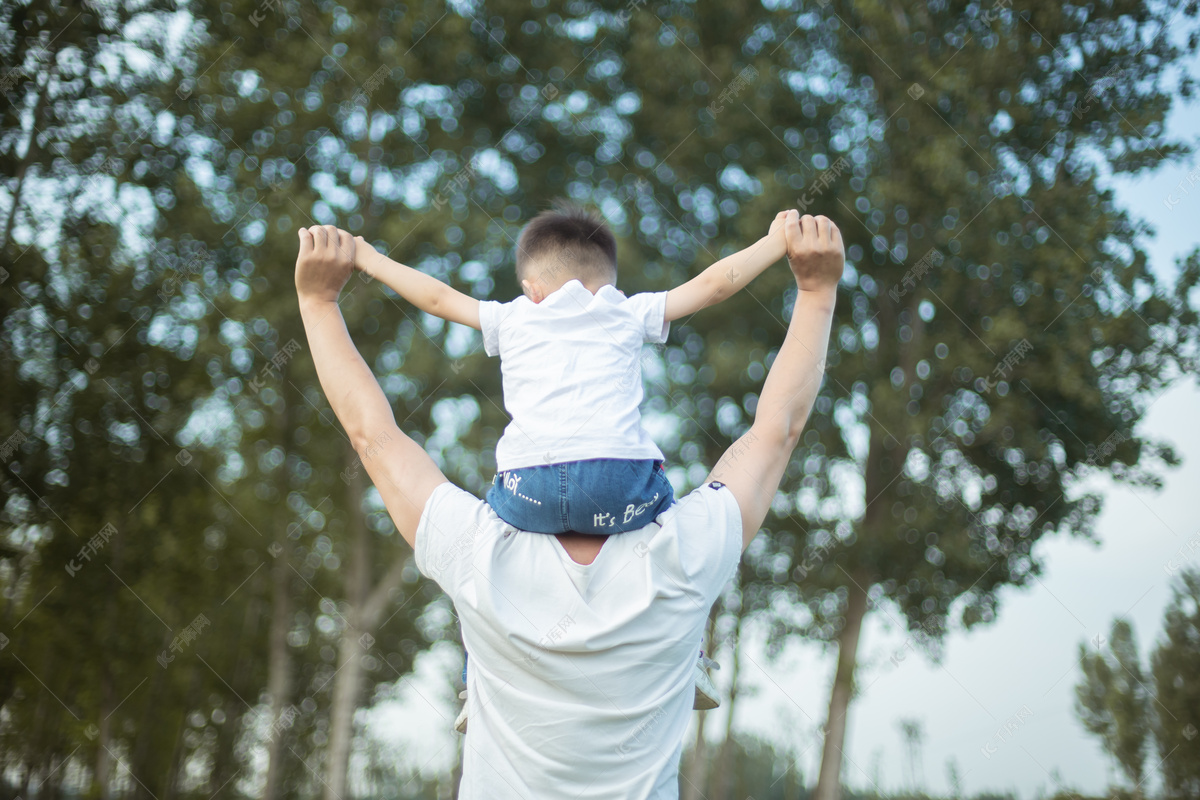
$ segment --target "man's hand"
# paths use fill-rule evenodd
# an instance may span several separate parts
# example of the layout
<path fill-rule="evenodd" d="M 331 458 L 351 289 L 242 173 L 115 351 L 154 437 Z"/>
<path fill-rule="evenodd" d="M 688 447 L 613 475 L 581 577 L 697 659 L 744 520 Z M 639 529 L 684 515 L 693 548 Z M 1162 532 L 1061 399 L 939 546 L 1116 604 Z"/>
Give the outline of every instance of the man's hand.
<path fill-rule="evenodd" d="M 355 239 L 347 232 L 330 225 L 299 229 L 300 248 L 296 264 L 295 280 L 300 301 L 323 301 L 336 302 L 341 290 L 350 278 L 355 260 Z"/>
<path fill-rule="evenodd" d="M 825 216 L 800 215 L 793 210 L 788 212 L 784 225 L 789 263 L 801 291 L 826 291 L 834 289 L 842 277 L 845 259 L 843 242 L 840 231 L 834 223 Z"/>

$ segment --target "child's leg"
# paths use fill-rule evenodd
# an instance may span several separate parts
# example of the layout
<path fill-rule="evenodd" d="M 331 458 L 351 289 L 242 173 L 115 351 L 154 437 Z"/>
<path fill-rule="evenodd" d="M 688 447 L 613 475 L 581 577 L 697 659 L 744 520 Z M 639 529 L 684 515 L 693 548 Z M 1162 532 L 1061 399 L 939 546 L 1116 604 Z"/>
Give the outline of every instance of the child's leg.
<path fill-rule="evenodd" d="M 608 534 L 640 529 L 650 523 L 674 502 L 674 491 L 659 460 L 596 459 L 565 464 L 567 480 L 566 491 L 567 515 L 571 530 L 583 533 Z"/>

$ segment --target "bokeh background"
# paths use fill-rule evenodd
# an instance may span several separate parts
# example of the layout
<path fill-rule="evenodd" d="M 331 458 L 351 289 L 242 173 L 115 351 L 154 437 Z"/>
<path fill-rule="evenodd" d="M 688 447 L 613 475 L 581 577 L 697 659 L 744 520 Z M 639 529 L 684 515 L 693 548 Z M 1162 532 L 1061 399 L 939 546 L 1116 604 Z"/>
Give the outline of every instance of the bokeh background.
<path fill-rule="evenodd" d="M 1191 102 L 1198 33 L 1195 2 L 1110 0 L 1079 5 L 1006 0 L 763 2 L 411 2 L 16 0 L 0 9 L 0 388 L 0 605 L 0 796 L 29 798 L 454 797 L 462 741 L 451 733 L 462 653 L 452 606 L 417 572 L 316 383 L 291 280 L 299 226 L 335 223 L 478 298 L 513 298 L 512 245 L 522 223 L 559 195 L 597 206 L 619 233 L 622 289 L 665 290 L 760 236 L 783 207 L 835 218 L 849 256 L 821 395 L 765 528 L 711 616 L 707 647 L 722 661 L 723 709 L 698 716 L 686 746 L 680 786 L 684 798 L 991 797 L 1200 797 L 1200 536 L 1194 504 L 1200 482 L 1197 369 L 1200 169 L 1192 153 L 1200 118 Z M 782 262 L 732 299 L 674 327 L 667 345 L 644 353 L 644 424 L 667 454 L 676 491 L 689 491 L 748 424 L 795 297 Z M 418 313 L 385 288 L 356 276 L 342 299 L 350 330 L 408 431 L 459 485 L 480 493 L 490 480 L 504 415 L 497 368 L 473 332 Z"/>

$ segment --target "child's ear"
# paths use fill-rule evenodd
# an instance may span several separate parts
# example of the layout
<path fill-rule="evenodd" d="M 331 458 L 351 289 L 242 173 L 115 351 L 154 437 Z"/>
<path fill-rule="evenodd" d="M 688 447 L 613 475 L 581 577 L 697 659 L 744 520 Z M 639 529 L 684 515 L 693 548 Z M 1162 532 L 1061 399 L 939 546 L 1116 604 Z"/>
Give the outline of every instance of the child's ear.
<path fill-rule="evenodd" d="M 522 279 L 521 284 L 525 294 L 533 303 L 538 304 L 543 300 L 545 296 L 541 290 L 540 285 L 527 279 Z"/>

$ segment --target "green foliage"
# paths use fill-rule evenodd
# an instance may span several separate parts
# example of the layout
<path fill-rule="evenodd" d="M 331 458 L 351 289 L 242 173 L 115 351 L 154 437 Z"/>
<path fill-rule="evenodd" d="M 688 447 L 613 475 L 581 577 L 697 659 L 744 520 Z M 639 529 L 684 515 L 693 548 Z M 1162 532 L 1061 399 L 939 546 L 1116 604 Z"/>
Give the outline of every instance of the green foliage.
<path fill-rule="evenodd" d="M 1162 132 L 1174 88 L 1164 68 L 1181 55 L 1157 30 L 1185 6 L 1127 3 L 1082 7 L 1045 4 L 1020 9 L 961 4 L 833 3 L 837 19 L 807 13 L 783 47 L 811 55 L 840 88 L 800 94 L 814 118 L 803 126 L 770 126 L 781 141 L 798 141 L 804 167 L 789 176 L 838 220 L 847 240 L 849 259 L 822 396 L 779 501 L 774 536 L 757 544 L 759 576 L 801 606 L 777 628 L 829 639 L 837 634 L 852 579 L 878 604 L 891 600 L 904 615 L 899 621 L 927 633 L 931 648 L 954 621 L 967 626 L 994 618 L 999 587 L 1026 584 L 1040 571 L 1032 545 L 1050 531 L 1089 536 L 1101 499 L 1072 489 L 1080 477 L 1101 470 L 1138 485 L 1156 485 L 1158 470 L 1176 461 L 1169 446 L 1136 436 L 1133 429 L 1147 403 L 1194 363 L 1195 315 L 1184 299 L 1196 280 L 1194 265 L 1175 287 L 1157 280 L 1139 246 L 1145 225 L 1116 205 L 1102 175 L 1141 170 L 1183 151 Z M 831 188 L 818 193 L 813 181 L 843 159 L 844 171 Z M 819 109 L 836 106 L 830 128 L 820 128 Z"/>
<path fill-rule="evenodd" d="M 370 561 L 376 576 L 397 559 L 411 559 L 376 502 L 362 496 L 344 438 L 325 406 L 309 364 L 289 346 L 300 337 L 289 278 L 295 242 L 271 249 L 248 247 L 224 214 L 243 197 L 229 184 L 219 188 L 185 169 L 236 128 L 197 130 L 169 74 L 186 69 L 162 8 L 140 2 L 105 13 L 41 2 L 6 6 L 0 21 L 12 35 L 5 62 L 22 65 L 4 112 L 5 189 L 20 199 L 5 223 L 0 364 L 5 402 L 0 414 L 5 450 L 2 569 L 4 650 L 0 651 L 0 752 L 26 783 L 71 781 L 75 790 L 99 796 L 112 784 L 160 798 L 177 791 L 232 795 L 254 792 L 265 723 L 269 627 L 280 618 L 292 676 L 287 722 L 276 733 L 288 762 L 284 783 L 290 792 L 311 792 L 320 782 L 305 764 L 322 753 L 339 635 L 347 611 L 342 569 L 354 531 L 368 525 L 381 553 Z M 447 632 L 421 618 L 434 592 L 408 563 L 364 663 L 369 700 L 375 683 L 403 677 L 420 651 Z M 256 263 L 282 266 L 270 281 L 255 273 Z M 112 59 L 121 46 L 137 66 Z"/>
<path fill-rule="evenodd" d="M 751 735 L 738 735 L 718 747 L 729 749 L 717 758 L 711 760 L 701 776 L 703 781 L 701 796 L 717 798 L 739 798 L 752 797 L 761 800 L 798 800 L 808 797 L 803 772 L 797 762 L 798 754 L 779 745 Z M 689 750 L 680 769 L 682 775 L 693 775 L 687 762 L 693 755 Z M 721 765 L 728 765 L 729 774 L 721 774 Z"/>
<path fill-rule="evenodd" d="M 1154 732 L 1160 757 L 1165 797 L 1173 799 L 1200 796 L 1200 683 L 1196 680 L 1200 672 L 1200 572 L 1191 570 L 1180 573 L 1173 589 L 1173 596 L 1164 616 L 1164 639 L 1152 655 L 1151 666 L 1159 715 Z"/>
<path fill-rule="evenodd" d="M 1152 697 L 1144 675 L 1131 624 L 1124 620 L 1115 620 L 1108 642 L 1098 641 L 1099 652 L 1090 652 L 1086 645 L 1080 645 L 1079 660 L 1084 679 L 1076 687 L 1076 712 L 1087 731 L 1099 737 L 1105 750 L 1124 773 L 1131 786 L 1139 788 L 1144 778 L 1145 759 L 1152 718 Z"/>
<path fill-rule="evenodd" d="M 1080 664 L 1083 676 L 1076 688 L 1076 712 L 1085 729 L 1099 738 L 1103 747 L 1125 774 L 1131 788 L 1117 791 L 1120 796 L 1142 797 L 1145 777 L 1144 760 L 1152 737 L 1159 756 L 1155 771 L 1161 773 L 1164 798 L 1194 798 L 1200 789 L 1200 695 L 1195 677 L 1200 674 L 1200 571 L 1184 570 L 1178 573 L 1164 617 L 1164 637 L 1150 656 L 1150 676 L 1144 674 L 1131 626 L 1124 620 L 1114 620 L 1110 641 L 1100 642 L 1101 652 L 1091 652 L 1088 646 L 1080 644 Z"/>
<path fill-rule="evenodd" d="M 75 776 L 96 797 L 104 777 L 124 776 L 129 793 L 255 794 L 264 736 L 272 623 L 284 626 L 295 717 L 280 731 L 286 795 L 317 793 L 339 637 L 360 589 L 343 566 L 365 551 L 371 587 L 408 554 L 356 467 L 306 356 L 291 281 L 299 225 L 337 223 L 476 297 L 514 297 L 511 248 L 520 224 L 558 194 L 598 204 L 621 232 L 621 286 L 626 292 L 667 288 L 763 233 L 777 209 L 799 205 L 838 219 L 850 249 L 825 385 L 768 527 L 742 577 L 741 608 L 772 609 L 778 632 L 835 637 L 850 573 L 937 633 L 956 599 L 968 624 L 993 618 L 997 588 L 1037 574 L 1031 546 L 1046 531 L 1087 533 L 1099 500 L 1066 495 L 1075 477 L 1095 469 L 1151 486 L 1171 450 L 1132 433 L 1146 402 L 1186 366 L 1195 318 L 1184 302 L 1200 275 L 1194 256 L 1173 288 L 1155 281 L 1137 244 L 1144 226 L 1115 205 L 1101 175 L 1145 169 L 1183 152 L 1161 132 L 1171 96 L 1164 77 L 1180 55 L 1165 37 L 1149 36 L 1181 3 L 983 9 L 977 3 L 662 4 L 643 6 L 504 0 L 474 5 L 285 1 L 276 9 L 253 0 L 88 5 L 22 0 L 0 10 L 0 46 L 15 75 L 0 126 L 5 281 L 0 282 L 0 442 L 16 442 L 2 473 L 0 751 L 24 778 Z M 477 336 L 414 313 L 386 290 L 355 278 L 343 303 L 351 331 L 403 424 L 459 485 L 480 493 L 492 476 L 494 445 L 505 423 L 497 366 L 481 357 Z M 752 418 L 762 378 L 781 342 L 795 287 L 781 267 L 732 300 L 675 326 L 668 345 L 648 359 L 646 421 L 662 439 L 680 489 L 692 488 Z M 367 691 L 404 675 L 429 642 L 456 635 L 434 589 L 407 563 L 364 664 Z M 111 522 L 117 531 L 72 575 L 82 546 Z M 995 369 L 1023 339 L 1032 346 L 1000 382 Z M 209 624 L 176 653 L 170 643 L 203 613 Z M 774 763 L 768 747 L 744 743 L 745 763 Z M 923 257 L 935 251 L 940 263 L 906 284 Z"/>

